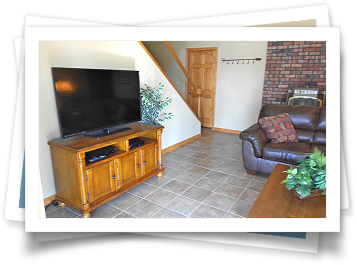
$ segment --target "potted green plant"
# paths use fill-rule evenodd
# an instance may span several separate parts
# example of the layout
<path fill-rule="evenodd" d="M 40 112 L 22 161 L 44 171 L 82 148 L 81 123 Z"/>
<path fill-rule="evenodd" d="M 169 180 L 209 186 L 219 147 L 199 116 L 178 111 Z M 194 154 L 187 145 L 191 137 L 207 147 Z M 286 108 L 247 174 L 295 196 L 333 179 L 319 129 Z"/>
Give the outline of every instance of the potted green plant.
<path fill-rule="evenodd" d="M 296 167 L 291 166 L 289 170 L 285 171 L 287 174 L 287 178 L 280 183 L 285 185 L 288 190 L 294 189 L 297 194 L 296 195 L 302 199 L 306 197 L 311 195 L 313 196 L 326 195 L 326 155 L 317 148 L 316 147 L 312 153 L 308 153 L 306 159 L 301 159 Z"/>
<path fill-rule="evenodd" d="M 161 99 L 161 95 L 163 91 L 164 84 L 159 83 L 159 89 L 153 88 L 145 84 L 145 88 L 141 88 L 140 94 L 141 102 L 141 111 L 142 121 L 145 123 L 153 124 L 157 125 L 161 125 L 161 122 L 166 122 L 170 119 L 172 119 L 172 113 L 167 113 L 163 111 L 172 101 L 172 99 L 168 97 L 164 100 Z"/>

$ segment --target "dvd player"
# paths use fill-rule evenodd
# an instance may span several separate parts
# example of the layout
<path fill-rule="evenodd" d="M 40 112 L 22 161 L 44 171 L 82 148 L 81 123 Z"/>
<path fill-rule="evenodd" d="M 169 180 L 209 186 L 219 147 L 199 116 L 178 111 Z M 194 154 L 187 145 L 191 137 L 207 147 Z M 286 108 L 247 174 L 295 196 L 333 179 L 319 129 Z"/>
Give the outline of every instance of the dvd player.
<path fill-rule="evenodd" d="M 110 154 L 116 152 L 117 148 L 112 146 L 107 146 L 93 151 L 87 152 L 85 156 L 86 161 L 90 163 L 96 162 L 104 159 Z"/>
<path fill-rule="evenodd" d="M 137 139 L 130 139 L 129 142 L 129 150 L 136 148 L 136 147 L 144 145 L 144 141 Z"/>

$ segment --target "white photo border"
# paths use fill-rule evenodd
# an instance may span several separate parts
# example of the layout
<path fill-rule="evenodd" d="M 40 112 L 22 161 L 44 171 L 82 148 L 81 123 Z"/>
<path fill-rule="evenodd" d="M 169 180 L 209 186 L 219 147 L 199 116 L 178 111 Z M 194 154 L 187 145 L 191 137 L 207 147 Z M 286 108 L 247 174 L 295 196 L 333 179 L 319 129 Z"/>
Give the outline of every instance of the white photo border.
<path fill-rule="evenodd" d="M 338 28 L 252 28 L 230 27 L 207 27 L 203 28 L 189 27 L 164 28 L 158 27 L 70 27 L 26 27 L 25 32 L 25 150 L 32 150 L 26 156 L 26 200 L 25 219 L 27 232 L 340 232 L 340 175 L 340 33 Z M 327 80 L 326 91 L 333 91 L 334 98 L 330 99 L 327 108 L 327 148 L 329 152 L 327 159 L 327 172 L 328 194 L 326 198 L 327 204 L 327 213 L 326 218 L 319 219 L 301 218 L 302 219 L 269 218 L 249 219 L 245 218 L 199 219 L 192 218 L 180 219 L 101 219 L 91 218 L 59 219 L 39 218 L 38 197 L 39 153 L 39 99 L 38 95 L 39 83 L 39 41 L 77 40 L 126 41 L 177 41 L 181 40 L 200 41 L 207 41 L 204 36 L 213 36 L 209 40 L 225 41 L 326 41 L 327 58 L 326 63 Z M 234 30 L 234 38 L 230 33 Z"/>

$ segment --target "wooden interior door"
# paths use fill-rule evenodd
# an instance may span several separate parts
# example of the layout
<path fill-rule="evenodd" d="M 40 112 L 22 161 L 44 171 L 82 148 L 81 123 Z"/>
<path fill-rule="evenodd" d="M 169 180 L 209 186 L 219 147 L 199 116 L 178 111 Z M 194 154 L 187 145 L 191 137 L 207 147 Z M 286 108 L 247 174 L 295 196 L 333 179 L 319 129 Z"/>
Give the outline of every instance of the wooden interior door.
<path fill-rule="evenodd" d="M 191 48 L 186 50 L 186 68 L 189 75 L 195 85 L 196 85 L 197 89 L 193 88 L 187 80 L 186 83 L 186 99 L 189 105 L 200 119 L 201 121 L 201 126 L 213 128 L 214 126 L 215 102 L 216 79 L 217 73 L 217 59 L 218 47 L 210 47 L 208 48 Z"/>

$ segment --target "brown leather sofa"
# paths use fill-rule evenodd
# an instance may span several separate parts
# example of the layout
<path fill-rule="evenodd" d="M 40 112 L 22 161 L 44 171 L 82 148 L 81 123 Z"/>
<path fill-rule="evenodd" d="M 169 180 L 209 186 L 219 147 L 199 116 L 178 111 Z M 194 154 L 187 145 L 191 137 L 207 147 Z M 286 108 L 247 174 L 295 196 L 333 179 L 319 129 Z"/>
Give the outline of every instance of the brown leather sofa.
<path fill-rule="evenodd" d="M 296 105 L 263 105 L 258 118 L 273 116 L 284 113 L 288 113 L 293 124 L 298 138 L 298 142 L 271 143 L 265 132 L 261 127 L 259 123 L 254 124 L 239 134 L 242 141 L 242 147 L 244 167 L 250 175 L 258 173 L 270 174 L 277 163 L 289 165 L 294 165 L 298 164 L 298 160 L 306 157 L 306 153 L 312 152 L 315 147 L 326 153 L 326 107 L 316 107 Z"/>

